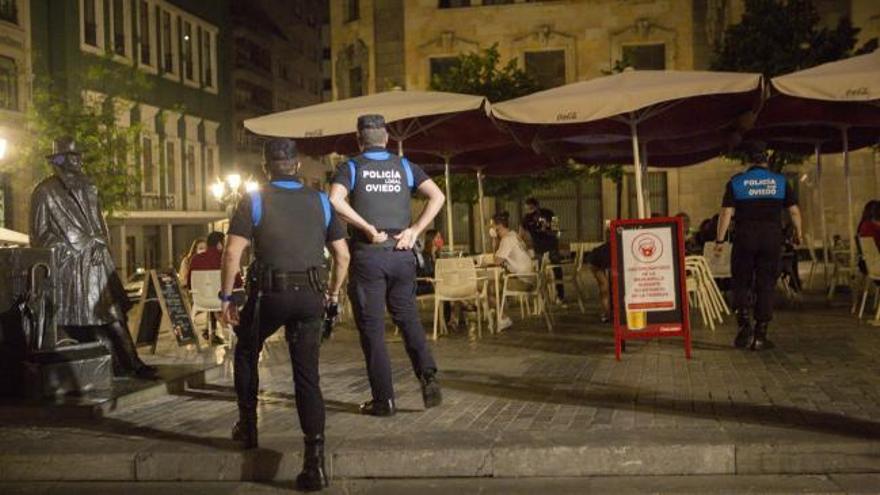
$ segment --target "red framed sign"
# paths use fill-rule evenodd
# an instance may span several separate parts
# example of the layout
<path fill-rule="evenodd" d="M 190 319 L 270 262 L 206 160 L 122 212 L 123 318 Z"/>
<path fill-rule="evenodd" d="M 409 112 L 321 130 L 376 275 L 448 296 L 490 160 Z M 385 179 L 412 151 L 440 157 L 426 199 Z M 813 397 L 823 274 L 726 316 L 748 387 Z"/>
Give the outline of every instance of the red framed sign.
<path fill-rule="evenodd" d="M 692 350 L 684 257 L 684 238 L 681 218 L 674 217 L 631 220 L 616 220 L 611 222 L 611 238 L 610 242 L 612 299 L 616 359 L 620 360 L 626 340 L 683 337 L 686 358 L 690 359 Z"/>

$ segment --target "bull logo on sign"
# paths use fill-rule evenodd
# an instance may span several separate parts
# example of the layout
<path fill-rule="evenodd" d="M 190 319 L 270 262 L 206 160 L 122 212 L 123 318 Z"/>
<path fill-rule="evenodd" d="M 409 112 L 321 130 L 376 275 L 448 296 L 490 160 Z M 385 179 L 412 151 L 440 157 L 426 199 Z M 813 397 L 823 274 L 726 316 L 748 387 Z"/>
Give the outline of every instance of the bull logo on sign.
<path fill-rule="evenodd" d="M 644 233 L 635 237 L 632 242 L 631 251 L 636 260 L 642 263 L 650 264 L 655 262 L 662 256 L 664 248 L 662 241 L 655 235 L 651 233 Z"/>

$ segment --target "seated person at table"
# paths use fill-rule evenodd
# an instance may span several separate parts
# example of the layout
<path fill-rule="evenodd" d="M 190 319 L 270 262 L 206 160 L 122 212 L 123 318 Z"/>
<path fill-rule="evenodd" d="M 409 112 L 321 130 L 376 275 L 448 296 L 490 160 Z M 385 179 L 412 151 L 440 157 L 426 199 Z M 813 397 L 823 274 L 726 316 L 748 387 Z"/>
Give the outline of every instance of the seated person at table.
<path fill-rule="evenodd" d="M 610 301 L 610 288 L 609 271 L 611 266 L 610 257 L 610 244 L 607 241 L 589 252 L 586 256 L 586 261 L 592 274 L 596 280 L 599 289 L 602 312 L 600 316 L 600 321 L 606 323 L 610 321 L 611 312 Z"/>
<path fill-rule="evenodd" d="M 497 242 L 497 248 L 494 254 L 495 263 L 504 267 L 510 275 L 529 275 L 535 273 L 533 260 L 528 253 L 525 244 L 518 234 L 509 228 L 509 214 L 504 211 L 493 216 L 490 234 Z M 508 289 L 518 291 L 532 290 L 534 284 L 534 278 L 524 279 L 512 277 L 507 282 Z M 504 330 L 513 324 L 509 317 L 502 315 L 500 319 L 499 330 Z"/>

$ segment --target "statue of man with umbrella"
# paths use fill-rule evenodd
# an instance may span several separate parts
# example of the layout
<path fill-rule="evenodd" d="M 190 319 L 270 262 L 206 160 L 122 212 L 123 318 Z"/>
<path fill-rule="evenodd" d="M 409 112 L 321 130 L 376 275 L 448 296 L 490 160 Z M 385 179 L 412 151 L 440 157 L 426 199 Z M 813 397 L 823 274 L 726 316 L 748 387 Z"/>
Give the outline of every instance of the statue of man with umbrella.
<path fill-rule="evenodd" d="M 140 360 L 128 329 L 126 320 L 127 298 L 110 253 L 107 228 L 101 212 L 96 185 L 82 171 L 82 156 L 71 137 L 56 139 L 52 155 L 47 155 L 55 173 L 38 184 L 32 194 L 30 229 L 32 247 L 53 248 L 57 266 L 54 278 L 57 307 L 56 321 L 68 336 L 80 341 L 99 341 L 111 352 L 115 376 L 155 377 L 156 369 Z"/>

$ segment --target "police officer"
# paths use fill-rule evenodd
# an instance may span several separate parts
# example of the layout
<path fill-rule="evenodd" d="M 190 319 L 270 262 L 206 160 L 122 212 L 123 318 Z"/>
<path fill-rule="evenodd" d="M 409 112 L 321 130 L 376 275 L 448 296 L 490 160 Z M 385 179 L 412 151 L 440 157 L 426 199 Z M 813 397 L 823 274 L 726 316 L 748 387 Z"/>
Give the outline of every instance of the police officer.
<path fill-rule="evenodd" d="M 732 265 L 734 306 L 738 324 L 738 332 L 734 342 L 735 347 L 759 350 L 773 347 L 767 336 L 768 325 L 772 318 L 772 300 L 777 279 L 783 242 L 782 211 L 788 208 L 794 228 L 794 243 L 799 244 L 801 236 L 801 218 L 795 191 L 782 175 L 768 170 L 768 156 L 761 143 L 749 143 L 742 148 L 751 166 L 744 172 L 733 176 L 727 184 L 717 229 L 716 244 L 718 251 L 726 236 L 731 220 L 735 216 L 735 234 L 733 238 Z M 751 321 L 751 292 L 754 292 L 754 327 Z"/>
<path fill-rule="evenodd" d="M 416 376 L 420 380 L 424 404 L 428 408 L 439 405 L 442 399 L 441 390 L 436 378 L 437 367 L 427 345 L 416 303 L 416 257 L 412 249 L 416 240 L 442 208 L 445 198 L 435 183 L 416 165 L 386 151 L 388 136 L 383 115 L 363 115 L 357 119 L 358 140 L 362 153 L 339 166 L 331 188 L 330 199 L 337 213 L 350 224 L 352 259 L 350 274 L 349 293 L 362 346 L 373 398 L 361 405 L 361 413 L 377 416 L 390 416 L 396 413 L 390 362 L 384 339 L 384 320 L 386 303 L 396 325 L 401 329 L 406 349 Z M 411 197 L 415 190 L 428 198 L 427 205 L 415 224 L 411 223 Z"/>
<path fill-rule="evenodd" d="M 230 224 L 222 271 L 222 313 L 224 320 L 233 324 L 237 339 L 234 361 L 235 386 L 238 398 L 239 418 L 233 429 L 233 439 L 242 441 L 246 449 L 257 447 L 257 429 L 258 357 L 264 343 L 279 327 L 284 326 L 293 370 L 296 404 L 305 444 L 304 466 L 296 481 L 301 489 L 311 491 L 329 485 L 324 468 L 324 439 L 325 409 L 319 382 L 319 349 L 325 303 L 336 301 L 350 261 L 343 223 L 333 214 L 328 196 L 303 185 L 297 177 L 300 165 L 294 141 L 286 139 L 271 139 L 264 146 L 264 167 L 270 181 L 264 190 L 251 193 L 240 202 Z M 240 316 L 236 305 L 230 301 L 243 250 L 253 241 L 255 261 L 248 273 L 248 299 Z M 329 249 L 335 262 L 330 287 L 326 286 L 327 269 L 324 254 L 325 244 Z"/>

